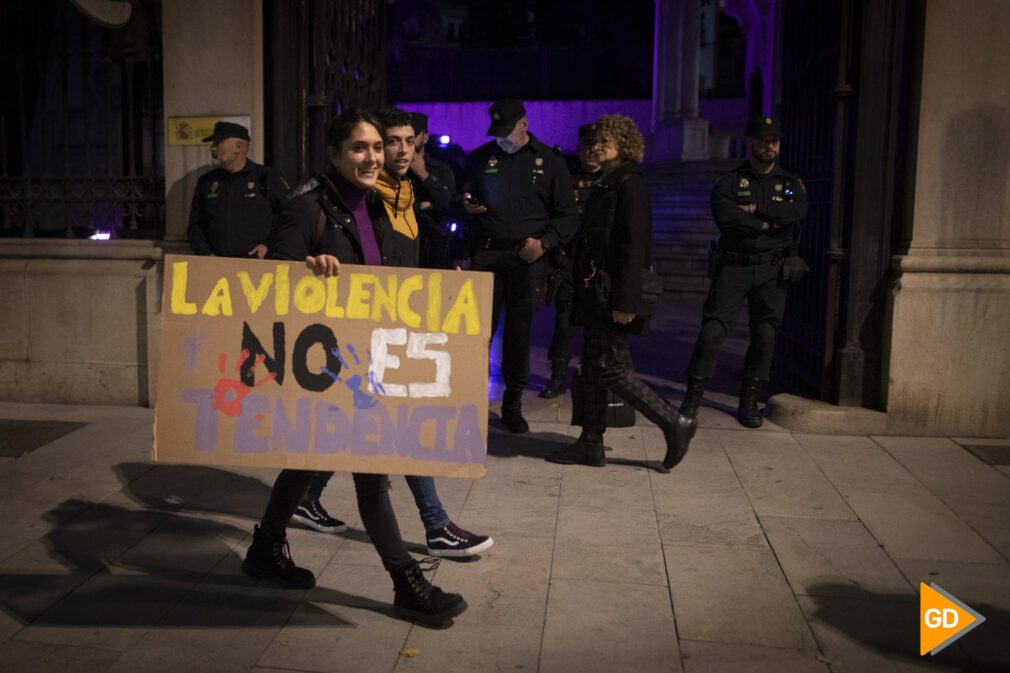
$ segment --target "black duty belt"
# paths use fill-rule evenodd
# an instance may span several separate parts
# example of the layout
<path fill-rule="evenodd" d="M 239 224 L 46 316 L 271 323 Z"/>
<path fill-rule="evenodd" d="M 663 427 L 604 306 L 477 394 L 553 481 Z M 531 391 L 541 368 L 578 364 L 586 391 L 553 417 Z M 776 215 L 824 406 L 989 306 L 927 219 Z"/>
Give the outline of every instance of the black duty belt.
<path fill-rule="evenodd" d="M 518 251 L 521 247 L 524 241 L 512 241 L 508 239 L 496 239 L 488 237 L 480 241 L 479 249 L 494 251 Z"/>
<path fill-rule="evenodd" d="M 798 252 L 795 246 L 788 246 L 760 253 L 744 253 L 728 251 L 721 251 L 722 263 L 734 266 L 750 266 L 768 263 L 779 264 L 784 259 L 788 257 L 797 256 Z"/>

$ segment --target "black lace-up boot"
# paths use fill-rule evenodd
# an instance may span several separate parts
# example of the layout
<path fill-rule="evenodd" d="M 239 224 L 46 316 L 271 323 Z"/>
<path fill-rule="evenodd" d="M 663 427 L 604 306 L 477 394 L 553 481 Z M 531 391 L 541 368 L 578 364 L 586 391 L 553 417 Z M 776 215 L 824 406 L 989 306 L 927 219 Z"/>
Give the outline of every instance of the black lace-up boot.
<path fill-rule="evenodd" d="M 605 450 L 601 433 L 592 432 L 584 429 L 578 439 L 571 445 L 553 452 L 546 457 L 547 461 L 559 464 L 580 464 L 595 467 L 604 467 L 606 463 Z"/>
<path fill-rule="evenodd" d="M 504 394 L 501 409 L 501 417 L 503 425 L 510 433 L 517 434 L 522 434 L 529 431 L 529 427 L 528 423 L 522 414 L 522 390 L 514 391 L 506 390 Z"/>
<path fill-rule="evenodd" d="M 288 589 L 309 589 L 315 585 L 315 576 L 310 570 L 296 566 L 290 555 L 290 550 L 285 536 L 270 536 L 255 525 L 252 543 L 247 551 L 242 567 L 243 573 L 250 577 L 272 583 Z"/>
<path fill-rule="evenodd" d="M 697 418 L 698 410 L 708 383 L 708 379 L 702 377 L 690 376 L 688 379 L 688 384 L 687 389 L 679 410 L 681 414 L 690 418 Z"/>
<path fill-rule="evenodd" d="M 763 381 L 755 378 L 745 378 L 741 388 L 737 418 L 741 425 L 750 428 L 760 428 L 763 422 L 763 417 L 759 407 L 759 400 L 762 393 Z"/>
<path fill-rule="evenodd" d="M 563 360 L 552 360 L 552 372 L 550 380 L 545 388 L 539 395 L 539 397 L 547 399 L 555 398 L 564 393 L 566 385 L 568 362 Z"/>
<path fill-rule="evenodd" d="M 450 626 L 454 617 L 466 610 L 467 604 L 459 594 L 445 592 L 427 580 L 417 562 L 413 561 L 406 566 L 390 572 L 394 585 L 395 596 L 394 603 L 394 613 L 398 616 L 434 628 L 444 628 Z"/>

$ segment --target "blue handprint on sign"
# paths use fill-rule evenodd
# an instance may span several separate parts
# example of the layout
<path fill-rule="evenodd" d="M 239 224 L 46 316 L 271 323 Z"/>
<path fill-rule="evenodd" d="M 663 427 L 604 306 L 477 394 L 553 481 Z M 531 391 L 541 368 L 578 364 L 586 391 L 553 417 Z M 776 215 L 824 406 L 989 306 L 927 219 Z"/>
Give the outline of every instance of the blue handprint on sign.
<path fill-rule="evenodd" d="M 321 371 L 337 381 L 341 382 L 352 392 L 354 407 L 360 409 L 368 409 L 374 407 L 378 402 L 377 396 L 386 394 L 384 388 L 370 369 L 371 357 L 369 352 L 367 365 L 369 368 L 365 378 L 356 373 L 345 379 L 341 374 L 346 371 L 350 371 L 351 367 L 347 360 L 342 353 L 339 344 L 331 349 L 331 353 L 340 362 L 340 369 L 337 374 L 324 367 Z M 356 367 L 361 368 L 362 361 L 353 345 L 347 343 L 346 348 Z M 370 389 L 374 391 L 376 395 L 372 395 L 362 388 L 362 384 L 366 379 L 370 385 Z"/>

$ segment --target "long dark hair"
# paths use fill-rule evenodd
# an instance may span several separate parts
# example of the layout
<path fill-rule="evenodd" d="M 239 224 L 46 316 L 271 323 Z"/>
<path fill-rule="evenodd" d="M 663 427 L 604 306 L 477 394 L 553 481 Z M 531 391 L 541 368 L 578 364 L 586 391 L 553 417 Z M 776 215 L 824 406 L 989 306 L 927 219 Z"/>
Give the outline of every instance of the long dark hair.
<path fill-rule="evenodd" d="M 327 145 L 339 150 L 342 142 L 348 139 L 356 126 L 363 122 L 373 125 L 378 130 L 380 137 L 385 138 L 385 127 L 376 115 L 370 111 L 359 107 L 354 107 L 346 110 L 331 120 L 327 130 Z"/>

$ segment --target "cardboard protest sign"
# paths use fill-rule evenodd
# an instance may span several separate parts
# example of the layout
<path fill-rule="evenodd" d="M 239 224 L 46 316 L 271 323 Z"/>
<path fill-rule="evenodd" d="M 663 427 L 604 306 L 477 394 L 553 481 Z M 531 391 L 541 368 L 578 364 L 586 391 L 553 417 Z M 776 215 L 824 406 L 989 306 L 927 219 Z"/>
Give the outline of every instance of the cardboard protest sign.
<path fill-rule="evenodd" d="M 328 278 L 315 274 L 303 263 L 169 255 L 165 262 L 160 363 L 155 423 L 154 461 L 164 462 L 467 477 L 483 477 L 487 435 L 488 347 L 491 321 L 492 275 L 483 273 L 342 265 L 339 276 Z"/>

